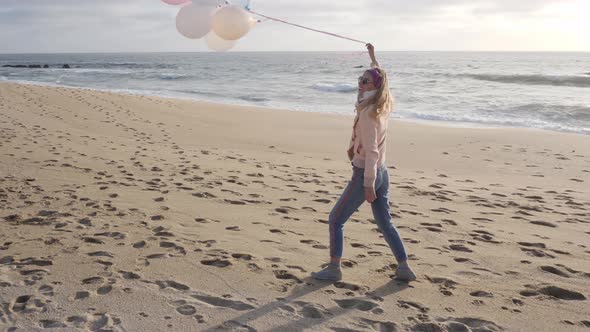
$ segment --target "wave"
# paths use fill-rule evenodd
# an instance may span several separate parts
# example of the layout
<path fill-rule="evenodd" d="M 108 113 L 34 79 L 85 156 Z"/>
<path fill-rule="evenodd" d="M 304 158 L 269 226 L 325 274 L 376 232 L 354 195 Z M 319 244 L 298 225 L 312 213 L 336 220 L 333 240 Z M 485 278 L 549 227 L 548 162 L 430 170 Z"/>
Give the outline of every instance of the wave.
<path fill-rule="evenodd" d="M 542 85 L 557 86 L 580 87 L 590 87 L 590 77 L 578 76 L 540 75 L 509 75 L 487 74 L 464 74 L 463 76 L 479 80 L 506 83 L 529 85 Z"/>
<path fill-rule="evenodd" d="M 533 118 L 541 119 L 552 122 L 563 123 L 575 122 L 590 127 L 590 106 L 580 105 L 562 105 L 535 103 L 530 103 L 506 109 L 501 112 L 505 114 L 516 114 L 517 116 L 521 114 L 525 115 L 525 118 Z"/>
<path fill-rule="evenodd" d="M 162 73 L 157 75 L 158 78 L 164 80 L 174 80 L 186 78 L 188 77 L 187 75 L 175 73 Z"/>
<path fill-rule="evenodd" d="M 419 111 L 402 111 L 395 114 L 401 118 L 459 123 L 469 123 L 483 125 L 537 128 L 538 129 L 562 131 L 584 134 L 590 134 L 590 105 L 575 105 L 553 104 L 529 103 L 525 104 L 505 107 L 480 108 L 468 113 L 462 112 L 438 110 L 436 113 Z"/>
<path fill-rule="evenodd" d="M 312 84 L 311 88 L 317 90 L 327 92 L 337 92 L 344 93 L 355 92 L 359 89 L 356 85 L 347 83 L 317 83 L 313 85 Z"/>
<path fill-rule="evenodd" d="M 428 121 L 439 122 L 455 125 L 471 127 L 472 125 L 486 127 L 504 127 L 529 128 L 554 131 L 590 135 L 590 127 L 586 127 L 575 124 L 556 123 L 539 120 L 533 121 L 525 119 L 509 119 L 482 117 L 475 115 L 470 116 L 458 114 L 431 114 L 415 112 L 399 112 L 393 114 L 392 117 L 408 120 Z"/>
<path fill-rule="evenodd" d="M 95 68 L 78 68 L 68 69 L 58 68 L 54 68 L 50 70 L 66 73 L 87 74 L 104 74 L 121 75 L 125 75 L 132 74 L 133 71 L 118 69 Z"/>
<path fill-rule="evenodd" d="M 79 66 L 81 68 L 86 68 L 93 69 L 91 68 L 100 69 L 116 68 L 133 69 L 175 69 L 179 67 L 175 64 L 158 63 L 146 62 L 75 62 L 71 65 L 75 66 Z"/>
<path fill-rule="evenodd" d="M 237 98 L 245 101 L 258 102 L 263 102 L 270 101 L 270 99 L 265 98 L 261 97 L 249 96 L 241 96 Z"/>
<path fill-rule="evenodd" d="M 112 76 L 117 78 L 126 77 L 134 79 L 148 79 L 171 80 L 175 80 L 189 78 L 190 76 L 183 74 L 171 72 L 166 72 L 160 73 L 156 72 L 144 71 L 129 69 L 101 68 L 80 68 L 68 69 L 57 68 L 49 70 L 61 74 L 69 74 L 70 77 L 74 77 L 70 74 L 81 74 L 80 75 L 86 74 L 89 76 L 83 76 L 89 79 L 93 77 L 96 78 L 100 77 L 101 78 Z"/>

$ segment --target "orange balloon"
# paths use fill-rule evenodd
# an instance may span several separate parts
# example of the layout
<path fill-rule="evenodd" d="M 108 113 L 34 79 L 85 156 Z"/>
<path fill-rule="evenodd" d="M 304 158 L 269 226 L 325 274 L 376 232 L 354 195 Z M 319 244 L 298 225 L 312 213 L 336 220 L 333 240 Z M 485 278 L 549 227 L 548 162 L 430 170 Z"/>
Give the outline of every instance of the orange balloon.
<path fill-rule="evenodd" d="M 213 31 L 220 37 L 226 40 L 236 40 L 247 34 L 252 26 L 253 19 L 247 11 L 235 5 L 229 5 L 218 10 L 213 17 L 212 26 Z"/>

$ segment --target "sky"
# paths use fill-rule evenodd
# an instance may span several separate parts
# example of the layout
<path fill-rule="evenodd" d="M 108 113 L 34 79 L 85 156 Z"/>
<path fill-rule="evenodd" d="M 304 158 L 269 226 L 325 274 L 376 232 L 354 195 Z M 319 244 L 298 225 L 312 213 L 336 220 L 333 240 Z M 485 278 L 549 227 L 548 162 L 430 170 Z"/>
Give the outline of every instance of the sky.
<path fill-rule="evenodd" d="M 252 0 L 252 9 L 263 14 L 295 23 L 373 43 L 377 50 L 390 51 L 579 51 L 590 52 L 590 0 L 275 0 Z M 168 5 L 159 0 L 0 0 L 0 53 L 65 53 L 88 52 L 196 52 L 209 50 L 203 40 L 193 40 L 182 37 L 176 30 L 175 19 L 180 7 Z M 308 31 L 271 21 L 259 22 L 244 38 L 240 39 L 233 51 L 345 51 L 364 50 L 364 45 Z"/>

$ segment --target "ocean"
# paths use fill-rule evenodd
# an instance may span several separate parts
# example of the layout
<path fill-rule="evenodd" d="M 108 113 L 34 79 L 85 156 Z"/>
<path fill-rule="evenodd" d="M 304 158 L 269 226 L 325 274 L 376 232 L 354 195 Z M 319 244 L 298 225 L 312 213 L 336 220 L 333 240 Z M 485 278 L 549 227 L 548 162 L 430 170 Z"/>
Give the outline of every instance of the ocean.
<path fill-rule="evenodd" d="M 39 54 L 0 54 L 0 81 L 5 81 L 97 89 L 136 94 L 143 94 L 211 101 L 229 104 L 250 105 L 299 111 L 353 115 L 358 78 L 369 65 L 368 54 L 361 52 L 275 52 L 230 53 Z M 501 126 L 534 128 L 590 135 L 590 53 L 440 52 L 377 52 L 378 61 L 388 73 L 395 102 L 394 118 L 418 121 L 435 121 L 441 124 L 475 127 Z M 10 68 L 3 65 L 27 65 L 31 64 L 46 65 L 50 68 Z M 71 65 L 70 69 L 61 68 L 63 64 Z"/>

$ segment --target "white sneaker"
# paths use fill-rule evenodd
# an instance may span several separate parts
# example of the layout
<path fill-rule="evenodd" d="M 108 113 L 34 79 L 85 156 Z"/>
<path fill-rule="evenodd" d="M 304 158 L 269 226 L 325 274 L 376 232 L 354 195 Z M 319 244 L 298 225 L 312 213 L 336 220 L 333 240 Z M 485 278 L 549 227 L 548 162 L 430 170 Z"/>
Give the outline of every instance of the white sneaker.
<path fill-rule="evenodd" d="M 406 261 L 399 263 L 398 268 L 397 266 L 396 273 L 397 279 L 405 281 L 412 281 L 416 280 L 416 276 Z"/>
<path fill-rule="evenodd" d="M 339 264 L 331 263 L 329 263 L 325 268 L 318 272 L 312 272 L 312 276 L 316 279 L 320 280 L 337 281 L 341 280 L 342 278 L 342 274 L 341 269 Z"/>

